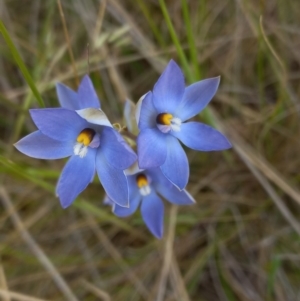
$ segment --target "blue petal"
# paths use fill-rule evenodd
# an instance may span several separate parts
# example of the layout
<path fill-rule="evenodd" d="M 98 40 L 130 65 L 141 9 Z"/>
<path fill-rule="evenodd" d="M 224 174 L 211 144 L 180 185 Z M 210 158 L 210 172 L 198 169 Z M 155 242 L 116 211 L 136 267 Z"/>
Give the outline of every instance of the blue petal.
<path fill-rule="evenodd" d="M 56 85 L 56 89 L 60 105 L 61 105 L 61 107 L 72 110 L 76 110 L 80 109 L 78 96 L 77 93 L 68 87 L 61 83 L 57 83 Z"/>
<path fill-rule="evenodd" d="M 39 131 L 35 131 L 22 139 L 15 144 L 14 145 L 19 151 L 25 154 L 30 157 L 41 159 L 58 159 L 70 156 L 73 154 L 73 142 L 70 141 L 66 142 L 58 141 L 50 138 L 44 135 Z"/>
<path fill-rule="evenodd" d="M 161 165 L 165 162 L 167 154 L 166 135 L 162 133 L 157 129 L 145 129 L 140 132 L 137 138 L 138 160 L 139 167 L 143 169 L 157 167 Z"/>
<path fill-rule="evenodd" d="M 152 184 L 156 191 L 166 199 L 170 202 L 175 204 L 178 205 L 190 205 L 195 203 L 195 201 L 193 197 L 185 190 L 180 190 L 171 183 L 164 175 L 160 169 L 161 168 L 154 168 L 156 169 L 151 169 L 147 170 L 147 173 L 152 180 Z"/>
<path fill-rule="evenodd" d="M 215 151 L 228 149 L 232 146 L 225 136 L 218 131 L 211 127 L 207 125 L 197 122 L 189 122 L 181 124 L 181 130 L 178 132 L 173 132 L 172 134 L 182 141 L 185 145 L 195 150 L 204 151 Z"/>
<path fill-rule="evenodd" d="M 145 97 L 141 100 L 141 105 L 139 114 L 137 117 L 138 126 L 140 130 L 142 130 L 148 128 L 152 128 L 156 127 L 156 117 L 158 114 L 153 104 L 152 99 L 152 92 L 148 92 Z"/>
<path fill-rule="evenodd" d="M 123 170 L 129 167 L 136 161 L 137 157 L 133 150 L 129 146 L 118 132 L 112 128 L 104 127 L 101 134 L 100 143 L 100 147 L 108 163 L 112 166 L 118 169 L 122 169 Z"/>
<path fill-rule="evenodd" d="M 168 137 L 168 151 L 166 160 L 164 164 L 160 168 L 163 173 L 169 181 L 170 181 L 177 187 L 181 190 L 184 189 L 188 182 L 189 172 L 189 165 L 187 157 L 182 147 L 177 139 L 170 135 Z"/>
<path fill-rule="evenodd" d="M 91 80 L 90 79 L 88 75 L 85 75 L 82 80 L 79 87 L 78 92 L 78 94 L 80 109 L 91 108 L 100 108 L 100 103 L 97 95 Z"/>
<path fill-rule="evenodd" d="M 121 217 L 126 217 L 134 213 L 137 209 L 141 200 L 142 196 L 138 193 L 139 194 L 136 194 L 134 198 L 130 198 L 129 201 L 129 208 L 122 207 L 117 205 L 114 206 L 113 212 L 116 216 Z"/>
<path fill-rule="evenodd" d="M 32 118 L 34 122 L 40 131 L 45 135 L 53 139 L 61 141 L 75 140 L 79 134 L 84 128 L 88 127 L 88 123 L 83 119 L 74 111 L 62 108 L 55 108 L 53 109 L 31 109 L 30 112 Z"/>
<path fill-rule="evenodd" d="M 162 182 L 161 182 L 156 185 L 156 188 L 159 194 L 160 194 L 167 200 L 171 203 L 178 205 L 191 205 L 195 203 L 195 201 L 193 197 L 184 189 L 185 190 L 180 190 L 173 185 L 169 182 L 169 185 L 167 185 Z"/>
<path fill-rule="evenodd" d="M 123 171 L 110 165 L 107 161 L 102 151 L 98 149 L 96 157 L 96 167 L 99 179 L 105 191 L 112 201 L 118 205 L 124 207 L 129 207 L 129 201 L 128 192 L 127 179 Z"/>
<path fill-rule="evenodd" d="M 220 77 L 216 77 L 214 78 L 206 79 L 195 83 L 187 87 L 185 90 L 182 101 L 176 111 L 175 116 L 178 117 L 183 121 L 191 118 L 196 115 L 205 108 L 215 94 L 218 88 L 220 80 Z"/>
<path fill-rule="evenodd" d="M 144 197 L 143 196 L 141 207 L 141 213 L 144 221 L 148 228 L 152 233 L 155 236 L 159 239 L 162 238 L 163 234 L 163 226 L 164 210 L 164 206 L 162 201 L 157 195 L 155 192 L 151 192 L 148 196 Z"/>
<path fill-rule="evenodd" d="M 56 193 L 60 200 L 61 204 L 63 208 L 68 208 L 75 199 L 88 185 L 93 179 L 95 172 L 95 158 L 96 150 L 89 148 L 87 153 L 85 157 L 81 158 L 78 156 L 74 155 L 69 159 L 62 172 L 59 179 L 56 189 Z"/>
<path fill-rule="evenodd" d="M 162 74 L 155 85 L 153 91 L 153 103 L 158 113 L 169 113 L 173 114 L 176 110 L 181 101 L 184 94 L 185 88 L 184 76 L 178 65 L 172 60 L 171 60 Z"/>
<path fill-rule="evenodd" d="M 195 204 L 195 200 L 194 199 L 185 189 L 181 190 L 181 191 L 174 186 L 173 186 L 170 188 L 166 189 L 166 187 L 160 186 L 158 189 L 158 191 L 165 199 L 174 204 L 179 205 L 190 205 Z"/>

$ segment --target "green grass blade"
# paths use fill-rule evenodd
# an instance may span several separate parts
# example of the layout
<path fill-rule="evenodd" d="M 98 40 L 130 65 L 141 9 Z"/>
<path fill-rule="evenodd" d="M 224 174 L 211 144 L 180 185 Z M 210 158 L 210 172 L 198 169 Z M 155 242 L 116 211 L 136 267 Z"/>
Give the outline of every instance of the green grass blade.
<path fill-rule="evenodd" d="M 187 76 L 189 82 L 190 82 L 194 81 L 194 77 L 189 66 L 186 56 L 180 44 L 180 42 L 178 38 L 174 28 L 168 11 L 164 0 L 159 0 L 159 3 L 164 17 L 166 22 L 172 39 L 174 44 L 175 44 L 176 49 L 182 64 Z"/>
<path fill-rule="evenodd" d="M 186 28 L 187 35 L 190 53 L 191 61 L 192 61 L 195 78 L 198 81 L 201 77 L 198 61 L 197 54 L 197 50 L 196 46 L 195 41 L 196 40 L 193 33 L 189 11 L 187 0 L 181 0 L 183 15 L 184 20 Z"/>
<path fill-rule="evenodd" d="M 160 5 L 166 22 L 172 39 L 184 69 L 186 75 L 189 83 L 190 82 L 191 83 L 196 81 L 197 79 L 191 71 L 191 69 L 189 65 L 185 54 L 180 44 L 180 42 L 178 38 L 174 28 L 169 14 L 164 0 L 159 0 Z M 208 123 L 215 126 L 215 122 L 214 118 L 208 108 L 205 108 L 201 113 L 203 117 L 204 120 Z"/>
<path fill-rule="evenodd" d="M 137 0 L 137 4 L 138 4 L 150 27 L 153 33 L 153 34 L 159 43 L 162 48 L 166 47 L 165 46 L 165 42 L 163 37 L 161 33 L 158 28 L 154 22 L 152 15 L 151 17 L 151 12 L 147 9 L 149 9 L 149 6 L 146 5 L 143 0 Z"/>
<path fill-rule="evenodd" d="M 41 107 L 45 107 L 43 100 L 40 95 L 29 72 L 28 71 L 20 55 L 11 38 L 2 21 L 0 19 L 0 30 L 6 42 L 15 61 L 22 73 L 26 81 L 30 87 L 34 96 L 35 96 L 40 106 Z"/>
<path fill-rule="evenodd" d="M 3 156 L 0 156 L 0 165 L 1 165 L 5 168 L 6 172 L 10 174 L 15 177 L 18 177 L 23 178 L 46 190 L 52 193 L 53 193 L 54 189 L 54 186 L 41 179 L 34 177 L 30 174 L 28 174 L 26 170 L 21 166 Z"/>
<path fill-rule="evenodd" d="M 271 261 L 268 270 L 269 270 L 268 273 L 267 278 L 268 276 L 267 283 L 267 300 L 273 300 L 274 296 L 273 295 L 275 286 L 276 278 L 277 273 L 281 265 L 281 261 L 278 257 L 274 257 Z"/>

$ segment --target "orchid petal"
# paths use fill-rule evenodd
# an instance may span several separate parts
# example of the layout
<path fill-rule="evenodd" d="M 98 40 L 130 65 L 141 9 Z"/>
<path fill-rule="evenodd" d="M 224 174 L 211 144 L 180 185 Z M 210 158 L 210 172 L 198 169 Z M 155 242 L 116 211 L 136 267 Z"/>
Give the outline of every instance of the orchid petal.
<path fill-rule="evenodd" d="M 223 134 L 211 127 L 207 125 L 197 122 L 188 122 L 182 124 L 180 132 L 173 132 L 172 134 L 176 137 L 181 140 L 181 142 L 192 149 L 200 151 L 215 151 L 229 149 L 231 146 L 230 142 L 227 139 Z"/>
<path fill-rule="evenodd" d="M 113 212 L 116 216 L 121 217 L 126 217 L 133 214 L 137 209 L 140 203 L 142 196 L 138 193 L 136 194 L 135 194 L 134 198 L 130 198 L 129 201 L 129 208 L 122 207 L 117 205 L 114 206 Z"/>
<path fill-rule="evenodd" d="M 79 86 L 78 92 L 78 96 L 80 104 L 80 109 L 91 108 L 100 108 L 100 103 L 97 95 L 92 82 L 88 75 L 85 75 L 82 80 Z"/>
<path fill-rule="evenodd" d="M 165 162 L 167 154 L 166 135 L 162 133 L 157 129 L 143 129 L 140 133 L 137 139 L 138 161 L 139 167 L 143 169 L 157 167 L 161 165 Z"/>
<path fill-rule="evenodd" d="M 161 182 L 157 184 L 156 188 L 159 193 L 160 194 L 167 200 L 172 203 L 178 205 L 191 205 L 195 203 L 195 201 L 193 197 L 184 189 L 185 190 L 180 190 L 173 185 L 169 182 L 169 186 L 165 184 Z"/>
<path fill-rule="evenodd" d="M 176 110 L 175 116 L 179 117 L 183 122 L 193 117 L 203 110 L 211 100 L 215 94 L 218 88 L 220 81 L 220 77 L 216 77 L 214 78 L 206 79 L 195 83 L 187 87 L 185 90 L 182 101 Z"/>
<path fill-rule="evenodd" d="M 168 113 L 173 114 L 176 110 L 181 101 L 184 94 L 185 88 L 184 76 L 181 70 L 177 64 L 172 60 L 168 64 L 164 71 L 156 83 L 153 90 L 153 103 L 158 113 Z"/>
<path fill-rule="evenodd" d="M 56 189 L 56 193 L 60 200 L 62 207 L 66 208 L 72 204 L 75 199 L 88 185 L 93 179 L 95 170 L 95 158 L 96 150 L 90 148 L 87 153 L 85 157 L 81 158 L 78 156 L 74 155 L 69 159 L 62 172 L 58 181 Z"/>
<path fill-rule="evenodd" d="M 159 239 L 161 239 L 163 235 L 163 224 L 164 210 L 164 206 L 162 200 L 158 197 L 156 193 L 152 192 L 147 196 L 143 198 L 141 206 L 141 212 L 143 219 L 146 224 L 148 228 L 152 233 L 153 235 Z"/>
<path fill-rule="evenodd" d="M 108 163 L 114 167 L 118 169 L 122 169 L 123 170 L 129 167 L 136 161 L 137 157 L 133 150 L 129 146 L 125 141 L 121 135 L 115 130 L 111 128 L 106 127 L 102 130 L 100 147 Z"/>
<path fill-rule="evenodd" d="M 137 125 L 138 125 L 140 116 L 141 106 L 144 99 L 149 92 L 147 92 L 147 93 L 142 96 L 141 96 L 136 105 L 135 110 L 135 117 Z"/>
<path fill-rule="evenodd" d="M 122 170 L 114 167 L 108 163 L 102 151 L 99 148 L 96 157 L 96 167 L 99 179 L 105 191 L 112 201 L 118 205 L 122 207 L 129 207 L 129 200 L 128 193 L 127 178 Z"/>
<path fill-rule="evenodd" d="M 152 92 L 148 92 L 145 96 L 140 102 L 140 108 L 138 116 L 137 115 L 138 125 L 139 129 L 142 130 L 148 128 L 155 128 L 156 126 L 156 116 L 158 115 L 152 101 Z"/>
<path fill-rule="evenodd" d="M 189 166 L 187 157 L 182 147 L 177 139 L 169 134 L 168 139 L 168 152 L 167 157 L 164 163 L 160 168 L 163 173 L 169 181 L 170 181 L 177 187 L 181 190 L 184 189 L 188 182 L 189 172 Z"/>
<path fill-rule="evenodd" d="M 88 127 L 88 123 L 83 119 L 77 115 L 75 111 L 70 110 L 62 108 L 57 108 L 53 109 L 31 109 L 30 112 L 32 118 L 34 122 L 40 131 L 45 135 L 53 139 L 61 141 L 68 141 L 75 140 L 79 134 L 84 128 Z"/>
<path fill-rule="evenodd" d="M 87 109 L 77 110 L 76 112 L 80 117 L 84 119 L 88 122 L 94 124 L 102 126 L 112 127 L 112 126 L 105 113 L 100 109 L 90 108 L 85 108 Z"/>
<path fill-rule="evenodd" d="M 161 195 L 170 202 L 177 205 L 190 205 L 195 203 L 195 201 L 193 197 L 185 190 L 180 190 L 176 187 L 167 179 L 159 168 L 154 168 L 156 169 L 151 169 L 147 171 L 148 174 L 152 180 L 152 184 L 158 193 Z"/>
<path fill-rule="evenodd" d="M 72 155 L 74 151 L 73 150 L 73 142 L 70 141 L 64 142 L 52 139 L 46 136 L 39 131 L 35 131 L 20 140 L 16 143 L 14 145 L 19 151 L 25 154 L 30 157 L 41 159 L 58 159 L 67 157 Z"/>
<path fill-rule="evenodd" d="M 59 102 L 61 106 L 62 107 L 66 109 L 75 110 L 81 109 L 80 108 L 79 101 L 77 93 L 65 85 L 61 83 L 57 83 L 56 86 L 56 90 L 58 97 Z"/>
<path fill-rule="evenodd" d="M 139 134 L 138 133 L 138 129 L 137 122 L 135 116 L 136 110 L 136 106 L 131 100 L 127 99 L 126 100 L 124 106 L 124 116 L 125 124 L 129 132 L 135 135 Z"/>

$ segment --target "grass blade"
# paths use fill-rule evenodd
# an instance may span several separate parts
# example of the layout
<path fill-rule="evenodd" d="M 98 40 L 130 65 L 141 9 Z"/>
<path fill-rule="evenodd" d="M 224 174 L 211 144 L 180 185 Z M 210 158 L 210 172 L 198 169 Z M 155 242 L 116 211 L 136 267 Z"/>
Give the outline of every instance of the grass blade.
<path fill-rule="evenodd" d="M 194 78 L 190 68 L 185 54 L 180 44 L 180 42 L 174 28 L 168 11 L 164 0 L 159 0 L 159 3 L 164 17 L 166 22 L 172 39 L 175 45 L 178 54 L 188 79 L 188 81 L 192 82 Z"/>
<path fill-rule="evenodd" d="M 30 74 L 25 65 L 20 55 L 11 38 L 2 21 L 0 19 L 0 30 L 2 34 L 4 39 L 6 42 L 15 61 L 23 75 L 26 81 L 30 87 L 34 96 L 36 97 L 38 104 L 39 102 L 40 107 L 45 107 L 44 102 L 39 93 Z"/>

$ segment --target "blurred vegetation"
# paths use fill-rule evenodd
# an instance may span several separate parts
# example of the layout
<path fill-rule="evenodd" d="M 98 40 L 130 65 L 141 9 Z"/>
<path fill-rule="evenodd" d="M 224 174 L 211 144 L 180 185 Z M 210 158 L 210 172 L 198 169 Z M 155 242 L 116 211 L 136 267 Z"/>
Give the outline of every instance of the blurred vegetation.
<path fill-rule="evenodd" d="M 289 0 L 232 1 L 178 0 L 79 0 L 61 1 L 65 19 L 61 18 L 57 0 L 24 0 L 0 0 L 1 35 L 0 44 L 0 300 L 16 300 L 159 300 L 204 300 L 300 300 L 300 236 L 299 150 L 300 124 L 299 120 L 300 70 L 300 2 Z M 103 108 L 113 123 L 122 123 L 123 102 L 128 98 L 135 102 L 146 92 L 151 89 L 170 58 L 174 59 L 182 66 L 188 84 L 203 78 L 221 75 L 221 85 L 209 108 L 196 119 L 215 125 L 227 135 L 234 145 L 233 151 L 211 153 L 201 153 L 188 150 L 191 173 L 188 188 L 198 202 L 194 206 L 177 208 L 166 203 L 165 230 L 164 240 L 159 241 L 150 235 L 138 213 L 127 219 L 118 219 L 111 214 L 110 208 L 102 205 L 104 194 L 97 178 L 70 208 L 63 210 L 54 194 L 54 187 L 65 160 L 46 161 L 30 159 L 13 148 L 13 143 L 35 129 L 28 113 L 29 108 L 39 107 L 43 101 L 46 107 L 58 107 L 54 83 L 62 82 L 76 89 L 78 78 L 89 72 L 95 86 Z M 62 21 L 65 21 L 78 75 L 74 72 Z"/>

